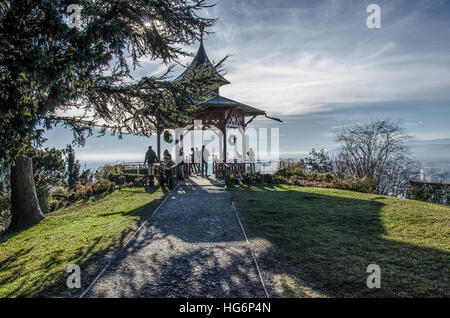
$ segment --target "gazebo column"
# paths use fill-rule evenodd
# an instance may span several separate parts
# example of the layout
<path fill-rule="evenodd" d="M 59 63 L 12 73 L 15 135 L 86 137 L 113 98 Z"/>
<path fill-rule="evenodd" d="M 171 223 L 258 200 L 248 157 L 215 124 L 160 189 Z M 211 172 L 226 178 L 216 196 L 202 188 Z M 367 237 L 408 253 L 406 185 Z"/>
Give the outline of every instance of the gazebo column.
<path fill-rule="evenodd" d="M 224 142 L 223 138 L 220 138 L 223 136 L 219 136 L 218 141 L 219 139 L 219 158 L 223 158 L 222 159 L 224 158 L 223 149 L 223 142 Z M 223 135 L 222 131 L 221 132 Z"/>
<path fill-rule="evenodd" d="M 223 132 L 223 162 L 226 163 L 227 161 L 227 133 L 226 125 L 224 125 Z"/>
<path fill-rule="evenodd" d="M 159 130 L 158 129 L 157 136 L 157 153 L 158 161 L 161 161 L 161 134 Z"/>
<path fill-rule="evenodd" d="M 245 165 L 246 159 L 246 144 L 245 131 L 245 127 L 240 129 L 242 134 L 242 148 L 243 162 Z"/>

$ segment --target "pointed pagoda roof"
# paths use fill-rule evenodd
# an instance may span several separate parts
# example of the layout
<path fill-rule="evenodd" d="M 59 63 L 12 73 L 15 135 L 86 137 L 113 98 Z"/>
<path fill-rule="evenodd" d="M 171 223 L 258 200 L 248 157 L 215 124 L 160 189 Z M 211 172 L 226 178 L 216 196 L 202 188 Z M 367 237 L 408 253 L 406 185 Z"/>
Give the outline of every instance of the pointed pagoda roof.
<path fill-rule="evenodd" d="M 263 115 L 267 118 L 282 122 L 279 119 L 268 116 L 265 111 L 259 109 L 227 98 L 220 95 L 218 91 L 216 93 L 212 93 L 211 97 L 207 101 L 200 103 L 205 105 L 207 109 L 215 108 L 222 109 L 229 109 L 238 110 L 244 116 L 255 116 Z M 203 32 L 200 43 L 200 46 L 192 62 L 182 74 L 175 79 L 176 80 L 183 78 L 190 67 L 198 67 L 205 66 L 209 67 L 213 66 L 210 61 L 206 53 L 203 42 Z M 218 78 L 222 85 L 230 84 L 230 82 L 223 77 L 217 70 L 214 75 L 214 76 Z"/>
<path fill-rule="evenodd" d="M 208 57 L 205 50 L 203 42 L 203 36 L 200 41 L 200 46 L 193 60 L 186 70 L 179 76 L 174 80 L 179 80 L 184 77 L 189 68 L 193 66 L 194 67 L 211 67 L 213 66 Z M 218 78 L 220 82 L 224 85 L 230 84 L 230 82 L 223 77 L 218 71 L 216 71 L 213 76 Z"/>

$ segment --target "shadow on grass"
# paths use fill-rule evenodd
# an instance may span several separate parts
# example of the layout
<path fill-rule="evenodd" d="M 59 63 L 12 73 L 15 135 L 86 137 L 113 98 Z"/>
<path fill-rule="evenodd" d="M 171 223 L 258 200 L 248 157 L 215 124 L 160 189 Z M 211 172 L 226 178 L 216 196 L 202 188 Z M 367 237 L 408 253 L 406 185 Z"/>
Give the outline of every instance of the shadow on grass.
<path fill-rule="evenodd" d="M 260 237 L 271 243 L 271 251 L 278 261 L 276 265 L 279 272 L 288 275 L 296 284 L 285 283 L 284 288 L 289 296 L 309 296 L 303 290 L 311 290 L 329 297 L 439 297 L 448 296 L 448 276 L 449 253 L 435 249 L 388 240 L 382 213 L 385 203 L 376 201 L 385 197 L 368 196 L 368 200 L 289 190 L 274 185 L 232 190 L 233 195 L 238 198 L 240 210 L 247 230 L 252 237 Z M 264 296 L 256 274 L 249 279 L 249 270 L 254 270 L 251 257 L 233 249 L 216 251 L 195 244 L 197 248 L 167 259 L 159 259 L 152 254 L 136 259 L 132 270 L 106 272 L 103 278 L 109 282 L 109 275 L 119 274 L 120 281 L 116 282 L 119 296 L 183 297 L 201 295 L 213 297 L 231 297 Z M 135 242 L 125 250 L 127 254 L 140 254 L 151 240 L 165 240 L 168 250 L 173 250 L 177 240 L 195 243 L 208 243 L 245 242 L 237 226 L 215 226 L 213 222 L 204 228 L 194 228 L 203 224 L 205 215 L 192 213 L 192 215 L 171 215 L 156 227 L 159 236 L 154 238 L 151 232 L 145 240 Z M 123 245 L 145 218 L 141 218 L 134 227 L 122 231 L 119 241 L 95 252 L 99 243 L 109 238 L 99 236 L 74 254 L 70 259 L 62 260 L 57 252 L 43 265 L 50 270 L 70 262 L 80 265 L 82 272 L 82 285 L 85 289 L 110 259 L 109 252 Z M 29 273 L 25 263 L 21 263 L 14 272 L 18 274 L 3 278 L 0 284 L 16 282 L 16 287 L 8 294 L 23 296 L 67 296 L 66 273 L 61 274 L 61 270 L 49 273 L 45 278 L 48 282 L 43 286 L 38 277 L 30 289 L 23 279 Z M 366 269 L 369 264 L 378 264 L 381 268 L 381 289 L 369 289 L 366 285 L 367 276 Z M 15 261 L 32 252 L 23 248 L 0 263 L 1 270 L 17 265 Z M 142 216 L 145 211 L 152 211 L 160 201 L 154 201 L 126 213 Z M 221 225 L 236 221 L 231 209 L 228 214 L 224 213 L 217 222 Z M 207 200 L 208 196 L 201 187 L 196 187 L 199 197 L 191 202 L 201 202 Z M 158 276 L 158 284 L 150 284 L 151 279 L 142 279 L 142 275 L 146 277 Z M 188 226 L 196 230 L 186 234 L 184 229 Z M 216 258 L 217 253 L 226 253 L 221 260 Z M 124 257 L 118 257 L 117 266 L 122 263 Z M 261 254 L 262 266 L 267 255 Z M 207 215 L 211 221 L 217 220 Z M 211 233 L 213 227 L 217 232 Z"/>
<path fill-rule="evenodd" d="M 302 296 L 302 286 L 330 297 L 448 297 L 450 254 L 440 250 L 386 239 L 386 233 L 381 214 L 384 204 L 375 200 L 387 198 L 381 197 L 373 197 L 367 200 L 343 197 L 283 189 L 275 185 L 240 188 L 232 190 L 233 196 L 238 200 L 240 209 L 251 236 L 261 238 L 270 242 L 281 273 L 287 274 L 296 284 L 285 284 L 284 288 L 289 296 Z M 381 269 L 381 289 L 369 289 L 365 284 L 369 275 L 366 271 L 368 264 L 378 264 Z M 401 218 L 403 212 L 392 212 L 400 214 L 394 217 Z"/>
<path fill-rule="evenodd" d="M 239 205 L 247 228 L 253 237 L 260 237 L 271 243 L 272 249 L 270 253 L 262 252 L 259 257 L 262 267 L 271 262 L 266 260 L 272 252 L 278 261 L 276 265 L 281 274 L 286 274 L 293 283 L 284 281 L 284 289 L 288 296 L 309 296 L 316 294 L 332 297 L 439 297 L 448 296 L 448 269 L 449 253 L 434 249 L 398 242 L 383 238 L 386 234 L 381 214 L 384 203 L 376 201 L 385 197 L 368 196 L 368 200 L 289 190 L 280 191 L 279 186 L 265 186 L 233 191 L 239 199 Z M 263 297 L 262 290 L 256 275 L 248 275 L 254 268 L 249 255 L 245 255 L 234 249 L 219 247 L 220 252 L 210 247 L 206 248 L 197 243 L 239 244 L 245 242 L 240 232 L 233 232 L 238 226 L 233 213 L 217 214 L 217 224 L 206 224 L 210 219 L 207 211 L 197 212 L 187 210 L 162 217 L 161 222 L 154 224 L 157 234 L 151 232 L 141 241 L 134 242 L 114 264 L 112 270 L 107 271 L 101 281 L 107 282 L 96 290 L 95 297 L 196 297 L 200 295 L 210 297 Z M 180 241 L 196 244 L 196 248 L 168 258 L 160 257 L 166 254 L 153 253 L 148 243 L 160 240 L 168 250 L 176 250 Z M 378 264 L 381 268 L 381 289 L 369 289 L 366 284 L 368 275 L 366 271 L 368 264 Z M 208 196 L 202 187 L 192 187 L 189 191 L 197 193 L 192 202 L 206 201 Z M 187 222 L 192 231 L 185 231 Z"/>
<path fill-rule="evenodd" d="M 99 214 L 95 217 L 107 217 L 116 214 L 138 216 L 139 218 L 133 225 L 126 228 L 120 234 L 111 244 L 98 248 L 99 244 L 105 241 L 111 241 L 111 236 L 98 235 L 82 246 L 69 252 L 71 256 L 67 256 L 65 246 L 61 245 L 59 249 L 53 251 L 37 266 L 29 266 L 30 256 L 35 245 L 17 250 L 0 262 L 0 274 L 9 274 L 0 276 L 0 287 L 10 283 L 12 287 L 3 297 L 58 297 L 77 296 L 81 291 L 75 291 L 73 295 L 68 294 L 68 289 L 65 282 L 69 274 L 64 271 L 70 263 L 80 265 L 82 276 L 82 286 L 88 286 L 103 267 L 108 260 L 135 232 L 138 227 L 152 214 L 154 210 L 162 201 L 164 197 L 125 212 Z M 23 229 L 16 232 L 10 232 L 0 236 L 0 243 L 13 238 L 27 229 Z M 145 192 L 151 194 L 158 190 L 158 188 L 146 187 Z M 36 270 L 42 271 L 44 275 L 32 275 Z M 168 189 L 162 189 L 164 194 L 168 193 Z M 135 189 L 126 189 L 131 193 Z"/>

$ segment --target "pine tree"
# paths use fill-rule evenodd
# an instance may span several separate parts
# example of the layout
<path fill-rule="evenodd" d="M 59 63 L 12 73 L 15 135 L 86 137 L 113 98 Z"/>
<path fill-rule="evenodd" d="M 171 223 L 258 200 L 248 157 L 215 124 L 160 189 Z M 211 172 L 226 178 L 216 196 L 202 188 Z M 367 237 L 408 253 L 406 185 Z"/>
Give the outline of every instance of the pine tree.
<path fill-rule="evenodd" d="M 34 145 L 42 145 L 42 126 L 47 130 L 60 122 L 73 129 L 76 141 L 82 144 L 86 135 L 91 133 L 94 127 L 101 125 L 103 134 L 107 128 L 120 135 L 124 132 L 147 136 L 164 127 L 170 128 L 184 125 L 200 107 L 198 101 L 202 100 L 217 86 L 211 69 L 198 70 L 180 81 L 169 81 L 170 66 L 164 75 L 158 77 L 150 76 L 136 80 L 131 77 L 131 70 L 139 65 L 140 59 L 158 60 L 169 65 L 180 56 L 188 54 L 180 46 L 191 44 L 198 38 L 203 30 L 213 25 L 216 20 L 199 17 L 200 11 L 209 7 L 204 0 L 189 0 L 158 1 L 152 0 L 13 0 L 0 2 L 0 116 L 0 158 L 11 165 L 12 207 L 12 230 L 37 223 L 44 217 L 40 211 L 37 201 L 30 155 Z M 69 26 L 73 15 L 67 13 L 68 6 L 75 3 L 81 6 L 79 28 Z M 66 115 L 70 109 L 77 109 L 87 115 L 79 117 Z"/>
<path fill-rule="evenodd" d="M 75 188 L 76 184 L 80 179 L 80 171 L 81 167 L 80 163 L 75 157 L 75 153 L 71 145 L 68 145 L 66 149 L 67 157 L 67 182 L 69 189 L 73 190 Z"/>

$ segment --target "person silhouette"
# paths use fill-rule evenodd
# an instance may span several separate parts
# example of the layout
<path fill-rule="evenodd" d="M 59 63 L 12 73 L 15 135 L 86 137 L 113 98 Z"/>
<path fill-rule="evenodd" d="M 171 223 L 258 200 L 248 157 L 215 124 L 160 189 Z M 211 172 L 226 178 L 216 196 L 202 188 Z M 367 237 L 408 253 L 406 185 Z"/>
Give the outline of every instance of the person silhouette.
<path fill-rule="evenodd" d="M 165 171 L 165 175 L 166 177 L 170 177 L 173 176 L 172 165 L 173 165 L 172 156 L 168 150 L 166 148 L 163 153 L 163 164 Z"/>
<path fill-rule="evenodd" d="M 251 173 L 255 173 L 255 152 L 254 152 L 252 147 L 250 147 L 248 152 L 247 152 L 249 159 L 250 167 L 250 171 Z"/>
<path fill-rule="evenodd" d="M 197 146 L 195 149 L 195 162 L 198 172 L 199 173 L 200 173 L 201 167 L 201 152 L 198 148 Z"/>
<path fill-rule="evenodd" d="M 148 164 L 148 175 L 151 176 L 153 175 L 153 166 L 158 160 L 157 156 L 155 152 L 152 148 L 152 146 L 149 146 L 145 156 L 144 165 L 147 164 Z"/>
<path fill-rule="evenodd" d="M 201 156 L 202 164 L 201 166 L 202 176 L 208 177 L 208 164 L 210 153 L 207 148 L 203 144 L 202 149 Z"/>
<path fill-rule="evenodd" d="M 185 179 L 184 172 L 184 150 L 182 146 L 179 150 L 179 157 L 180 163 L 178 164 L 178 168 L 179 174 L 181 178 L 181 180 L 183 180 Z"/>
<path fill-rule="evenodd" d="M 194 148 L 192 146 L 191 150 L 190 159 L 190 173 L 193 174 L 198 174 L 198 169 L 196 163 L 196 152 Z"/>

